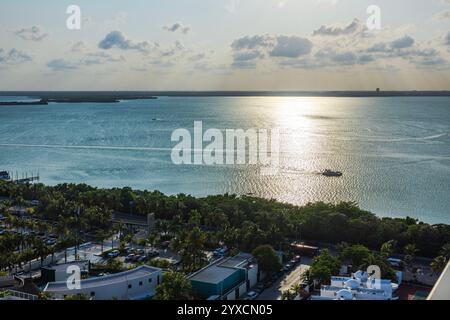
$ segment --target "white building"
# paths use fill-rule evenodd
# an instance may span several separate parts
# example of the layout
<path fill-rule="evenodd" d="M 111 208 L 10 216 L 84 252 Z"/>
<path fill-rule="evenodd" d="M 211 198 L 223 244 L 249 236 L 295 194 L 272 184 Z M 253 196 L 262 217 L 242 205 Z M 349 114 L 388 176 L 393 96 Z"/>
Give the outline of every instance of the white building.
<path fill-rule="evenodd" d="M 92 278 L 80 281 L 80 289 L 69 289 L 66 281 L 56 282 L 51 282 L 46 285 L 44 292 L 52 294 L 56 299 L 63 299 L 67 296 L 82 295 L 95 300 L 111 300 L 115 299 L 122 300 L 140 300 L 152 297 L 156 292 L 156 287 L 162 280 L 162 270 L 160 269 L 147 266 L 142 266 L 135 269 L 116 274 L 96 278 Z"/>
<path fill-rule="evenodd" d="M 428 298 L 428 300 L 450 300 L 450 261 L 447 266 L 443 272 L 440 278 L 435 285 L 433 289 Z"/>
<path fill-rule="evenodd" d="M 393 293 L 398 289 L 398 285 L 389 280 L 381 279 L 373 279 L 369 280 L 366 272 L 358 271 L 351 276 L 353 277 L 331 277 L 331 286 L 321 286 L 321 292 L 320 299 L 337 300 L 395 300 Z"/>

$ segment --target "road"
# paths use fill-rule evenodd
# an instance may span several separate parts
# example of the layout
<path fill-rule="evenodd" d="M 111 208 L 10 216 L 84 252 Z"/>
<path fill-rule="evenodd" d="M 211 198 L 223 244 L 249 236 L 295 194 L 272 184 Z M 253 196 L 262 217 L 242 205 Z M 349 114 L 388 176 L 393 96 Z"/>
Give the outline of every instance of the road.
<path fill-rule="evenodd" d="M 293 285 L 297 284 L 301 281 L 301 277 L 304 272 L 307 271 L 312 263 L 312 258 L 303 257 L 301 263 L 294 269 L 283 277 L 276 281 L 272 287 L 265 290 L 260 295 L 256 300 L 280 300 L 281 298 L 282 292 L 289 290 Z"/>

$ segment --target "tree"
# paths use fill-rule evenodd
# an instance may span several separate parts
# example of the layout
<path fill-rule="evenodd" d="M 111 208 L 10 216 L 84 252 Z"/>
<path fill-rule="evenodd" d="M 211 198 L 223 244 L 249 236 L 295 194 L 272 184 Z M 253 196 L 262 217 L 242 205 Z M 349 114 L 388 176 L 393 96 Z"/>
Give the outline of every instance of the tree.
<path fill-rule="evenodd" d="M 440 255 L 444 257 L 448 260 L 450 260 L 450 243 L 446 243 L 448 244 L 445 244 L 442 248 L 440 252 Z"/>
<path fill-rule="evenodd" d="M 287 290 L 283 292 L 282 291 L 281 300 L 286 301 L 291 301 L 295 299 L 297 295 L 297 293 L 291 290 Z"/>
<path fill-rule="evenodd" d="M 444 270 L 447 265 L 447 261 L 446 257 L 442 256 L 438 256 L 432 261 L 430 265 L 433 271 L 438 274 L 444 271 Z"/>
<path fill-rule="evenodd" d="M 155 300 L 192 300 L 193 298 L 192 286 L 190 282 L 182 273 L 174 272 L 169 272 L 164 274 L 162 283 L 156 287 L 156 291 Z"/>
<path fill-rule="evenodd" d="M 415 244 L 409 244 L 404 247 L 405 261 L 406 264 L 409 269 L 411 269 L 412 265 L 418 251 L 418 250 Z"/>
<path fill-rule="evenodd" d="M 346 248 L 344 250 L 341 255 L 341 259 L 348 262 L 352 265 L 354 270 L 352 271 L 358 271 L 361 266 L 366 259 L 371 255 L 371 251 L 366 247 L 362 245 L 354 245 Z"/>
<path fill-rule="evenodd" d="M 341 266 L 339 259 L 332 257 L 328 250 L 323 250 L 319 256 L 315 257 L 313 263 L 310 268 L 309 273 L 309 278 L 314 281 L 316 285 L 323 283 L 329 283 L 332 275 L 338 274 Z"/>
<path fill-rule="evenodd" d="M 253 251 L 253 255 L 256 259 L 258 263 L 258 268 L 267 275 L 271 275 L 279 271 L 282 266 L 276 253 L 274 249 L 269 245 L 263 245 L 258 247 Z"/>
<path fill-rule="evenodd" d="M 393 255 L 397 246 L 397 241 L 393 240 L 390 240 L 382 245 L 380 251 L 383 256 L 387 258 L 388 258 Z"/>

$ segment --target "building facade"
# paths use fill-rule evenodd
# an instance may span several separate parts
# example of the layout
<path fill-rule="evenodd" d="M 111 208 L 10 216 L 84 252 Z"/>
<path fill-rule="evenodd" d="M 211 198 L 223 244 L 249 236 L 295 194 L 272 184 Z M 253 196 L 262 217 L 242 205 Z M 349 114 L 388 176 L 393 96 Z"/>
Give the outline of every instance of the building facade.
<path fill-rule="evenodd" d="M 162 280 L 162 269 L 146 266 L 142 266 L 135 269 L 116 274 L 96 278 L 92 278 L 80 281 L 80 285 L 78 289 L 70 289 L 66 281 L 54 282 L 48 283 L 43 291 L 50 294 L 57 299 L 63 299 L 69 296 L 82 295 L 93 300 L 141 300 L 153 297 L 156 292 L 156 288 Z"/>

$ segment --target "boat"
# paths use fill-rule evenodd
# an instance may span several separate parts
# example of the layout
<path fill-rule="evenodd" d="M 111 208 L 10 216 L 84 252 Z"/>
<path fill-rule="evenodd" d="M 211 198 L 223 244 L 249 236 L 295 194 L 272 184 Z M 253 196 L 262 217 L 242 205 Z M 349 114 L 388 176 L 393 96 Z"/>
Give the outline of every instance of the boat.
<path fill-rule="evenodd" d="M 329 169 L 326 169 L 323 173 L 322 171 L 322 175 L 328 177 L 339 177 L 343 176 L 343 173 L 339 171 L 333 171 Z"/>

